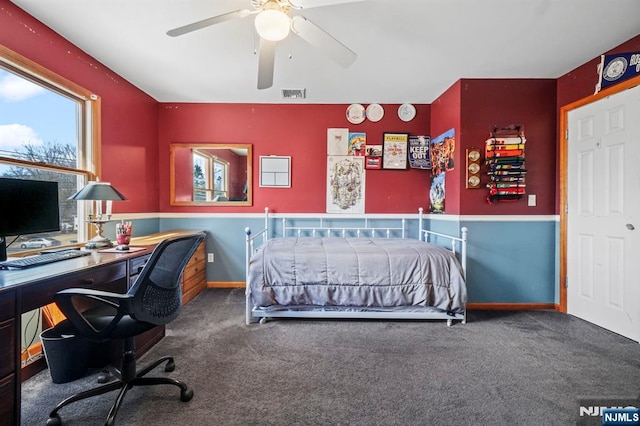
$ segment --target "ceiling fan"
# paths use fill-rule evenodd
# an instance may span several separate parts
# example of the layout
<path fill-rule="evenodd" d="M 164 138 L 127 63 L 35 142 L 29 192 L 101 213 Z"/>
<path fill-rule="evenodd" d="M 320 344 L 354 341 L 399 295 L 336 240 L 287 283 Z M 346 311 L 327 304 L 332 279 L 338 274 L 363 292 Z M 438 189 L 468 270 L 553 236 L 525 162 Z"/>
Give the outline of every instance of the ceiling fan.
<path fill-rule="evenodd" d="M 265 89 L 273 86 L 273 78 L 276 44 L 293 32 L 311 45 L 326 54 L 337 63 L 346 68 L 354 62 L 357 56 L 354 52 L 329 34 L 303 16 L 299 15 L 291 15 L 291 11 L 337 4 L 358 2 L 363 0 L 302 0 L 295 1 L 288 0 L 250 0 L 253 10 L 244 9 L 226 13 L 169 30 L 167 34 L 173 37 L 179 36 L 223 22 L 255 15 L 255 27 L 259 36 L 258 59 L 258 89 Z"/>

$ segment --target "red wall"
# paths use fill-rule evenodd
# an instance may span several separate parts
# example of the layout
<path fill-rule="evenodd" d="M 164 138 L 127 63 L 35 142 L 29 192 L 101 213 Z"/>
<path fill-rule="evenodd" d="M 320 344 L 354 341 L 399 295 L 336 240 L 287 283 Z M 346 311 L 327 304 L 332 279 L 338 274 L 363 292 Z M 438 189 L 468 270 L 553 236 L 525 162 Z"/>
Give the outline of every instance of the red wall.
<path fill-rule="evenodd" d="M 431 118 L 431 137 L 435 138 L 451 129 L 454 129 L 455 140 L 456 144 L 455 148 L 454 161 L 455 166 L 454 170 L 445 172 L 445 214 L 460 214 L 460 184 L 459 171 L 464 169 L 464 159 L 461 153 L 465 151 L 460 149 L 461 129 L 461 111 L 460 107 L 461 99 L 461 83 L 459 80 L 448 89 L 432 103 L 431 108 L 432 113 Z"/>
<path fill-rule="evenodd" d="M 555 145 L 556 117 L 554 112 L 555 100 L 555 80 L 517 79 L 462 79 L 455 83 L 432 104 L 432 137 L 436 137 L 451 128 L 455 130 L 456 146 L 454 170 L 446 172 L 445 181 L 446 194 L 445 209 L 446 214 L 483 215 L 499 214 L 504 215 L 541 215 L 554 214 L 556 187 L 555 175 L 556 155 Z M 483 148 L 484 144 L 494 126 L 506 126 L 512 124 L 520 124 L 524 126 L 527 139 L 526 160 L 527 173 L 527 193 L 537 195 L 537 206 L 528 208 L 526 197 L 516 202 L 488 204 L 486 200 L 488 177 L 483 172 L 481 187 L 477 189 L 465 189 L 465 150 L 472 147 Z"/>
<path fill-rule="evenodd" d="M 405 132 L 417 135 L 429 134 L 430 122 L 430 105 L 416 105 L 417 113 L 415 119 L 407 123 L 401 121 L 397 114 L 398 105 L 384 105 L 385 114 L 382 120 L 376 123 L 365 120 L 362 124 L 354 125 L 346 120 L 346 105 L 307 104 L 301 105 L 263 104 L 167 104 L 159 105 L 160 169 L 168 171 L 160 176 L 160 211 L 167 212 L 193 211 L 204 212 L 262 212 L 265 206 L 276 212 L 307 212 L 314 213 L 326 211 L 326 184 L 327 128 L 345 128 L 367 134 L 367 142 L 381 144 L 383 132 Z M 169 144 L 178 142 L 189 143 L 215 142 L 222 143 L 250 143 L 253 147 L 253 207 L 214 206 L 210 207 L 183 207 L 169 206 Z M 415 213 L 418 207 L 428 208 L 428 189 L 430 172 L 422 170 L 366 170 L 366 213 Z M 258 183 L 259 159 L 260 155 L 283 155 L 292 157 L 292 188 L 260 188 Z"/>
<path fill-rule="evenodd" d="M 460 204 L 462 214 L 473 215 L 551 215 L 555 213 L 555 197 L 558 186 L 555 178 L 556 162 L 556 115 L 554 111 L 556 88 L 556 82 L 552 79 L 462 79 L 461 105 L 462 124 L 461 137 L 457 140 L 463 163 L 465 149 L 471 147 L 483 148 L 485 142 L 494 126 L 507 126 L 511 124 L 519 124 L 524 126 L 526 141 L 526 194 L 536 194 L 537 204 L 534 208 L 527 205 L 527 196 L 515 202 L 502 202 L 487 204 L 486 197 L 488 192 L 485 186 L 490 180 L 486 174 L 486 168 L 482 166 L 481 189 L 465 189 L 465 166 L 458 168 L 461 196 Z"/>
<path fill-rule="evenodd" d="M 101 180 L 110 182 L 128 198 L 128 202 L 114 203 L 113 212 L 155 212 L 158 208 L 158 195 L 157 102 L 147 95 L 54 32 L 13 4 L 3 0 L 0 9 L 0 43 L 10 49 L 102 97 L 102 173 Z"/>

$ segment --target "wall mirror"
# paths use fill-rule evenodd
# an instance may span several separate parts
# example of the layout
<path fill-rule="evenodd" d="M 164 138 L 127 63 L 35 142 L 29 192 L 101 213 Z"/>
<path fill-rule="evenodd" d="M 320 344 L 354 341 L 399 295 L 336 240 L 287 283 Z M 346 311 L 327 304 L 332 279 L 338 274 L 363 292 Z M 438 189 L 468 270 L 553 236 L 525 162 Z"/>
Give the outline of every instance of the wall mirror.
<path fill-rule="evenodd" d="M 252 206 L 252 144 L 186 143 L 173 143 L 170 147 L 170 199 L 171 205 L 235 206 Z"/>

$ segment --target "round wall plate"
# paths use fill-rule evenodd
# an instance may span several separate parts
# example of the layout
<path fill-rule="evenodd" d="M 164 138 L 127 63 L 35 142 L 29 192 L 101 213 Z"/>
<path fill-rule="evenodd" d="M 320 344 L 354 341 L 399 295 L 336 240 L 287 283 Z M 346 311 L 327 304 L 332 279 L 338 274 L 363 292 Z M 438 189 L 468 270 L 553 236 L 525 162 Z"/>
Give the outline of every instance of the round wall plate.
<path fill-rule="evenodd" d="M 384 111 L 383 107 L 379 104 L 371 104 L 367 106 L 366 111 L 366 118 L 373 122 L 377 122 L 381 120 L 382 119 L 384 115 Z"/>
<path fill-rule="evenodd" d="M 398 115 L 401 120 L 405 122 L 409 122 L 410 121 L 414 118 L 416 114 L 416 110 L 414 106 L 412 104 L 406 103 L 399 106 L 398 111 Z"/>
<path fill-rule="evenodd" d="M 478 161 L 480 158 L 480 154 L 479 150 L 475 149 L 469 151 L 468 156 L 469 160 L 474 161 Z"/>
<path fill-rule="evenodd" d="M 365 120 L 366 116 L 365 109 L 363 105 L 359 104 L 351 104 L 346 111 L 346 116 L 348 121 L 353 124 L 360 124 Z"/>

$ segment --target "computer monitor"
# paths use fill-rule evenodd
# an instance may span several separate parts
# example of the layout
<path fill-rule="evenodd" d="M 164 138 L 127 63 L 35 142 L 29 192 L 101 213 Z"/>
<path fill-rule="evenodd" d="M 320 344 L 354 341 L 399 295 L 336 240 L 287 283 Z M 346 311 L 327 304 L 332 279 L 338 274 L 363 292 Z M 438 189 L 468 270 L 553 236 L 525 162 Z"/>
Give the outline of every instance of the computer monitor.
<path fill-rule="evenodd" d="M 0 178 L 0 261 L 6 260 L 6 237 L 47 232 L 60 231 L 60 224 L 58 182 L 8 178 Z"/>

